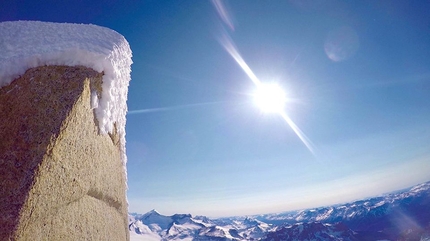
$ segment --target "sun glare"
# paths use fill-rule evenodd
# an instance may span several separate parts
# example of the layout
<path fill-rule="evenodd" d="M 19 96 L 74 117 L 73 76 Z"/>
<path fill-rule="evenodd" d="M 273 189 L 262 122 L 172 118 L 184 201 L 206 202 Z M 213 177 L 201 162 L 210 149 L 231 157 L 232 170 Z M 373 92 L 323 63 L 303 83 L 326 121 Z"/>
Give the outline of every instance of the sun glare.
<path fill-rule="evenodd" d="M 283 113 L 286 100 L 285 93 L 281 87 L 275 83 L 262 83 L 258 85 L 254 95 L 254 99 L 256 104 L 263 112 L 270 113 Z"/>

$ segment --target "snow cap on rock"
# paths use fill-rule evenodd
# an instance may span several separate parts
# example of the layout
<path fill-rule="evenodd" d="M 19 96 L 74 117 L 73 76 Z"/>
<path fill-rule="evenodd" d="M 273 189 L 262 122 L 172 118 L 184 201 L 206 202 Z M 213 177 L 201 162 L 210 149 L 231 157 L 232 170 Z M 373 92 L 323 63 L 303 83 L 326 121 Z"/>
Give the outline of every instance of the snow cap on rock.
<path fill-rule="evenodd" d="M 39 66 L 50 65 L 85 66 L 104 73 L 103 77 L 102 92 L 100 98 L 96 98 L 96 93 L 93 93 L 92 104 L 98 121 L 100 133 L 104 134 L 116 132 L 120 135 L 122 159 L 125 168 L 126 157 L 125 152 L 125 128 L 127 107 L 126 102 L 132 62 L 132 54 L 129 44 L 123 36 L 113 30 L 107 28 L 89 24 L 56 23 L 33 21 L 0 22 L 0 88 L 11 83 L 15 79 L 21 75 L 28 69 Z"/>

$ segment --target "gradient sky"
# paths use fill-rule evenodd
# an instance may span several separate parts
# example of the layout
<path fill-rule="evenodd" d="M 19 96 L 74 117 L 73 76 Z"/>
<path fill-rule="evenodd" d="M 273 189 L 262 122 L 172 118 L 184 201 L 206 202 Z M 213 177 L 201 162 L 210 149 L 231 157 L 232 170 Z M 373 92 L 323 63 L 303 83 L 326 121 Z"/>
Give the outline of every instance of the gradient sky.
<path fill-rule="evenodd" d="M 339 203 L 380 194 L 430 180 L 430 16 L 428 12 L 430 5 L 427 1 L 353 1 L 319 0 L 261 1 L 240 0 L 219 2 L 183 0 L 159 1 L 60 1 L 5 1 L 0 9 L 0 21 L 23 20 L 36 20 L 58 22 L 91 23 L 111 28 L 124 35 L 129 42 L 133 53 L 132 78 L 129 89 L 126 143 L 128 159 L 128 190 L 129 212 L 145 213 L 153 208 L 164 214 L 187 213 L 212 217 L 269 213 Z M 227 50 L 228 43 L 233 46 L 261 82 L 276 82 L 284 88 L 290 100 L 284 111 L 309 139 L 315 152 L 309 150 L 282 117 L 276 114 L 264 114 L 255 105 L 250 95 L 255 87 L 250 78 Z"/>

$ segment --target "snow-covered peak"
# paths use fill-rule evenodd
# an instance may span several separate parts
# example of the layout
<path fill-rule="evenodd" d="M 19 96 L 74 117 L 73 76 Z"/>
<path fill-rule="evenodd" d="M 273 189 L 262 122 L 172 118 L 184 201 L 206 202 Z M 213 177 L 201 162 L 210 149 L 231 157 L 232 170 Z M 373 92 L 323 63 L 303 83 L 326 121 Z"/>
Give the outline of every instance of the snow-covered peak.
<path fill-rule="evenodd" d="M 99 125 L 99 129 L 102 134 L 115 132 L 114 127 L 120 136 L 122 156 L 122 160 L 125 168 L 126 159 L 125 152 L 125 118 L 127 110 L 126 102 L 132 62 L 132 54 L 129 44 L 122 35 L 110 29 L 94 25 L 63 23 L 54 23 L 33 21 L 0 22 L 0 88 L 6 85 L 24 73 L 27 69 L 40 66 L 51 65 L 85 66 L 104 73 L 103 80 L 101 98 L 93 98 L 93 106 Z"/>
<path fill-rule="evenodd" d="M 156 209 L 152 209 L 152 210 L 146 213 L 145 215 L 149 215 L 147 216 L 152 215 L 161 215 Z"/>
<path fill-rule="evenodd" d="M 416 193 L 428 190 L 430 189 L 430 182 L 425 182 L 427 183 L 423 183 L 415 186 L 411 188 L 410 187 L 410 192 L 415 194 Z"/>
<path fill-rule="evenodd" d="M 141 221 L 152 229 L 156 229 L 160 228 L 162 230 L 166 229 L 171 226 L 173 222 L 173 218 L 170 216 L 161 215 L 154 209 L 140 216 L 138 216 L 135 218 Z"/>
<path fill-rule="evenodd" d="M 260 226 L 260 225 L 265 227 L 268 226 L 267 224 L 256 219 L 251 217 L 246 217 L 244 221 L 243 222 L 245 225 L 250 226 Z"/>

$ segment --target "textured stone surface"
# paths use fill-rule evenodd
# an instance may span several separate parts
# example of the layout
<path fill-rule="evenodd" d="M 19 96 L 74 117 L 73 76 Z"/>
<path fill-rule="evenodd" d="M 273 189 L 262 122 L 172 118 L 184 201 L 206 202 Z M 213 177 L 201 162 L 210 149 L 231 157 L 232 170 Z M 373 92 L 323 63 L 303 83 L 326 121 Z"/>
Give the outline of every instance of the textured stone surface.
<path fill-rule="evenodd" d="M 126 179 L 121 160 L 117 134 L 100 135 L 91 105 L 91 92 L 101 92 L 102 74 L 85 67 L 44 66 L 28 70 L 25 74 L 0 90 L 0 240 L 128 240 L 126 190 Z"/>

